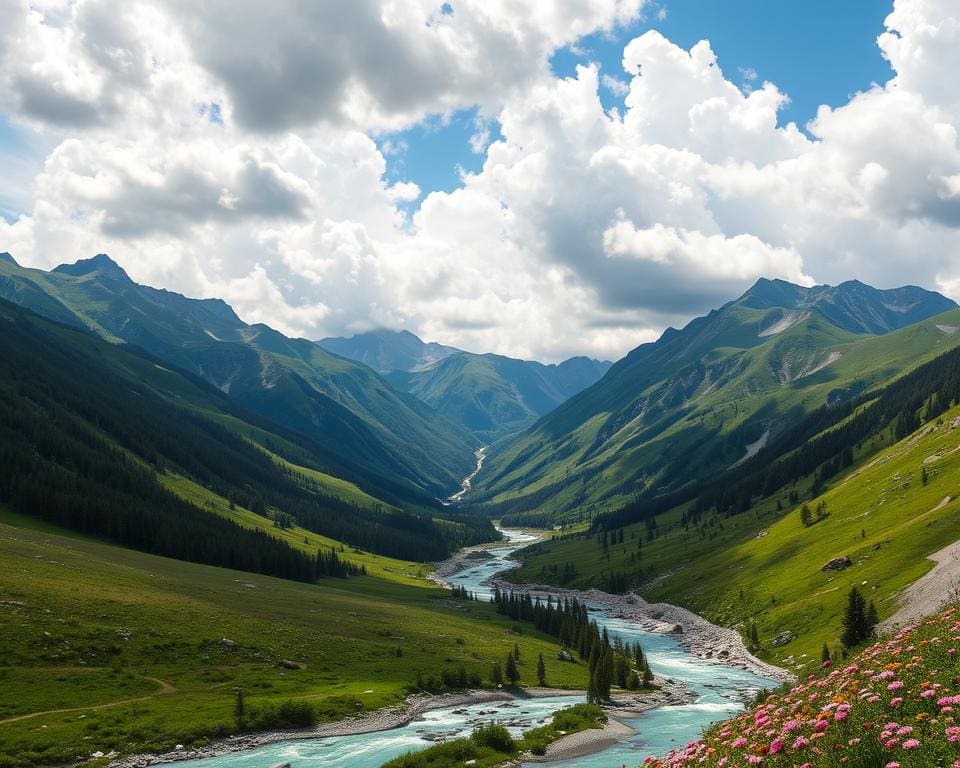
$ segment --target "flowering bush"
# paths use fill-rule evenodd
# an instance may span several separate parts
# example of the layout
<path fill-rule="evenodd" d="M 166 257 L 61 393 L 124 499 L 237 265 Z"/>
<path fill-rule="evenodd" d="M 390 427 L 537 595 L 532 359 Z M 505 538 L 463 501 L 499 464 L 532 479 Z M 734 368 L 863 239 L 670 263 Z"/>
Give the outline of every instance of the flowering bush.
<path fill-rule="evenodd" d="M 960 645 L 960 610 L 953 607 L 860 652 L 846 667 L 833 669 L 827 661 L 822 671 L 796 686 L 770 695 L 765 702 L 739 717 L 714 726 L 702 739 L 672 752 L 664 758 L 646 758 L 645 768 L 677 768 L 694 765 L 733 768 L 756 765 L 788 768 L 832 768 L 839 765 L 854 768 L 960 768 L 960 665 L 957 650 Z"/>

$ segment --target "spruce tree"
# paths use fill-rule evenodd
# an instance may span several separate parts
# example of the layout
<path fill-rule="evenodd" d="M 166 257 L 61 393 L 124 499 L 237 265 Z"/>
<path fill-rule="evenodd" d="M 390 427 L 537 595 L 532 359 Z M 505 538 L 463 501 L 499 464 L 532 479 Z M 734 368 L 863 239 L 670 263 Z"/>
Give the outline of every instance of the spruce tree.
<path fill-rule="evenodd" d="M 245 705 L 245 695 L 243 689 L 238 688 L 235 691 L 234 717 L 236 724 L 238 730 L 243 730 L 245 723 L 246 712 Z"/>
<path fill-rule="evenodd" d="M 515 660 L 512 654 L 509 654 L 507 658 L 506 667 L 506 676 L 512 688 L 515 687 L 520 678 L 520 674 Z"/>
<path fill-rule="evenodd" d="M 539 654 L 538 658 L 537 667 L 536 671 L 538 680 L 540 686 L 546 686 L 546 673 L 544 660 L 542 654 Z"/>
<path fill-rule="evenodd" d="M 867 610 L 864 598 L 855 586 L 850 591 L 843 619 L 843 633 L 841 639 L 843 646 L 848 649 L 857 645 L 868 637 L 869 633 L 867 625 Z"/>

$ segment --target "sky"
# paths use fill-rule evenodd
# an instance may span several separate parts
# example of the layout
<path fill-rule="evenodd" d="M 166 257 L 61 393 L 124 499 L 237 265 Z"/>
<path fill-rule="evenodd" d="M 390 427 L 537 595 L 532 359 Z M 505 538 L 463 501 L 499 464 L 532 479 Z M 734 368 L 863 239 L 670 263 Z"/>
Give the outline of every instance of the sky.
<path fill-rule="evenodd" d="M 201 297 L 223 297 L 249 322 L 265 322 L 289 334 L 314 338 L 401 327 L 449 345 L 553 362 L 578 353 L 611 360 L 743 292 L 761 275 L 807 285 L 857 279 L 882 287 L 916 283 L 960 299 L 960 93 L 951 74 L 960 70 L 960 9 L 954 0 L 774 3 L 758 0 L 449 0 L 277 0 L 273 2 L 157 0 L 0 1 L 0 246 L 24 265 L 46 268 L 106 251 L 138 281 Z"/>

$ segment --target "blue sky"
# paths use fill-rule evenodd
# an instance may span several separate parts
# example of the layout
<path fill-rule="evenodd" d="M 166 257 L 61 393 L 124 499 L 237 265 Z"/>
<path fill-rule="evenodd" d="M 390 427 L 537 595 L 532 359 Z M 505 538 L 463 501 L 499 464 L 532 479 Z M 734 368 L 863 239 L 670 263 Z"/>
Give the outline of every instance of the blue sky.
<path fill-rule="evenodd" d="M 668 0 L 647 10 L 646 19 L 612 35 L 593 35 L 582 40 L 577 52 L 564 48 L 551 61 L 554 73 L 563 76 L 573 75 L 576 65 L 596 60 L 602 73 L 624 79 L 620 58 L 626 42 L 650 29 L 657 29 L 672 41 L 688 49 L 703 38 L 710 41 L 726 77 L 746 88 L 771 80 L 792 100 L 780 113 L 781 123 L 795 122 L 801 128 L 814 116 L 821 103 L 835 107 L 846 103 L 852 94 L 888 80 L 892 73 L 875 42 L 891 9 L 890 0 L 807 0 L 800 2 L 753 0 Z M 395 149 L 388 154 L 388 180 L 417 182 L 424 195 L 433 190 L 449 191 L 459 186 L 459 170 L 478 171 L 484 157 L 471 149 L 470 138 L 475 132 L 475 110 L 457 113 L 446 124 L 437 118 L 406 131 L 380 138 L 379 145 Z M 608 109 L 623 101 L 604 88 L 600 96 Z"/>

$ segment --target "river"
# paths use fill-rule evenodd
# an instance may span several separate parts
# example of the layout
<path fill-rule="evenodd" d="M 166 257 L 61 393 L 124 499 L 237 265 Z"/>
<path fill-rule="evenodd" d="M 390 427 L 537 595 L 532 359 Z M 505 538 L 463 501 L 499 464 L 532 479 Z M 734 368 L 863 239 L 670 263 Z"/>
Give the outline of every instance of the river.
<path fill-rule="evenodd" d="M 776 683 L 740 670 L 695 659 L 685 652 L 672 636 L 641 631 L 628 622 L 607 614 L 602 606 L 588 604 L 594 617 L 613 635 L 630 642 L 640 642 L 655 673 L 682 680 L 698 695 L 694 703 L 656 709 L 625 722 L 638 732 L 634 737 L 592 755 L 548 764 L 555 767 L 608 768 L 639 765 L 648 754 L 662 754 L 697 737 L 705 725 L 741 711 L 745 697 Z M 171 764 L 181 768 L 264 768 L 289 761 L 293 768 L 378 768 L 384 762 L 404 752 L 429 746 L 429 735 L 449 737 L 468 735 L 475 723 L 496 720 L 504 721 L 515 734 L 544 722 L 555 709 L 582 701 L 583 697 L 558 696 L 426 711 L 417 721 L 390 731 L 348 736 L 278 742 L 242 752 Z M 482 599 L 492 595 L 485 581 L 513 565 L 508 555 L 537 538 L 517 531 L 505 531 L 508 541 L 491 551 L 493 559 L 475 562 L 447 580 L 476 594 Z"/>

